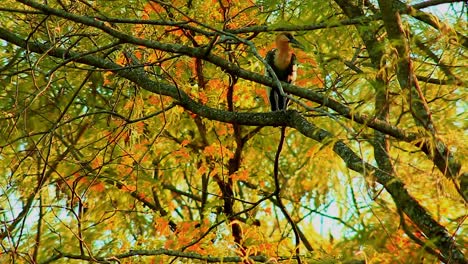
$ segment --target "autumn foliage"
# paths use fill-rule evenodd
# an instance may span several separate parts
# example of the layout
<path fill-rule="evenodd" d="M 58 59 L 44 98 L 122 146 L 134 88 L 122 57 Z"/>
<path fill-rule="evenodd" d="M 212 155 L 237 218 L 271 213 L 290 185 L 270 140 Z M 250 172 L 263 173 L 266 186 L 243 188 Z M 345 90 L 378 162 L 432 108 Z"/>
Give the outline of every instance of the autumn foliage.
<path fill-rule="evenodd" d="M 467 4 L 463 1 L 329 1 L 225 0 L 127 1 L 3 0 L 0 9 L 0 236 L 1 240 L 0 263 L 467 263 L 467 250 L 468 153 L 466 128 L 467 112 Z M 270 112 L 267 87 L 277 84 L 265 75 L 265 54 L 274 47 L 274 35 L 284 31 L 292 32 L 306 49 L 294 51 L 300 64 L 295 85 L 282 83 L 282 89 L 293 99 L 287 111 Z M 278 145 L 283 127 L 286 131 L 281 153 Z"/>

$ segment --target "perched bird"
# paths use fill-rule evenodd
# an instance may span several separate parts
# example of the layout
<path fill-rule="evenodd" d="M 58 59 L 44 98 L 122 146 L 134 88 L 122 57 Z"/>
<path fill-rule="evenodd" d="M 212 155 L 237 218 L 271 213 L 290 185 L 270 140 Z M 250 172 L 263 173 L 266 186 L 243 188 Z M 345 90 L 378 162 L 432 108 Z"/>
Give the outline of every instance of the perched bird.
<path fill-rule="evenodd" d="M 291 33 L 284 32 L 278 34 L 275 41 L 276 47 L 267 53 L 265 60 L 271 67 L 280 81 L 287 82 L 293 84 L 297 75 L 297 60 L 295 55 L 290 47 L 290 42 L 295 47 L 302 49 L 302 45 L 295 39 Z M 281 95 L 279 89 L 274 86 L 270 91 L 269 98 L 272 111 L 285 110 L 288 103 L 288 99 Z M 272 77 L 270 73 L 266 71 L 266 76 Z"/>

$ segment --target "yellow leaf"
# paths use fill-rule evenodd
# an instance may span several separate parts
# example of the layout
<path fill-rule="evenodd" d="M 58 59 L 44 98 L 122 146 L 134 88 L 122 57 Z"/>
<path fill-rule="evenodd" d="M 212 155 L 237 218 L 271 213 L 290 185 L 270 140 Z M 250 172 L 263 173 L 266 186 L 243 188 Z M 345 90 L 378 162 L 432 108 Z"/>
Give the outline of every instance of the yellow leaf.
<path fill-rule="evenodd" d="M 302 185 L 304 191 L 310 191 L 312 190 L 314 186 L 313 181 L 312 181 L 308 179 L 303 179 L 305 180 L 301 181 L 301 185 Z"/>

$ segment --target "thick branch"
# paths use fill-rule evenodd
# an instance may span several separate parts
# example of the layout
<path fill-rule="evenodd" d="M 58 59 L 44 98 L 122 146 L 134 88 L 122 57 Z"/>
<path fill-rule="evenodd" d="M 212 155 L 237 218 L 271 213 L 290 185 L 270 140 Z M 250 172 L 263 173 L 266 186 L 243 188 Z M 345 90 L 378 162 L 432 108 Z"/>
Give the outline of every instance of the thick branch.
<path fill-rule="evenodd" d="M 173 53 L 178 53 L 197 58 L 201 58 L 218 66 L 230 73 L 245 79 L 269 86 L 274 86 L 275 84 L 273 80 L 262 75 L 247 71 L 213 54 L 207 54 L 203 48 L 192 48 L 177 44 L 167 44 L 136 38 L 107 27 L 102 23 L 88 18 L 66 13 L 62 11 L 53 9 L 33 2 L 35 7 L 36 6 L 45 12 L 51 12 L 62 17 L 100 29 L 124 42 Z M 363 124 L 400 140 L 407 142 L 415 141 L 421 137 L 416 134 L 408 133 L 385 122 L 368 116 L 364 114 L 355 113 L 352 109 L 330 98 L 324 96 L 309 89 L 305 89 L 284 83 L 282 85 L 285 91 L 298 96 L 324 105 L 332 109 L 345 117 L 358 123 Z M 29 43 L 7 30 L 0 28 L 0 37 L 9 42 L 24 48 L 39 53 L 47 52 L 52 56 L 95 66 L 102 69 L 117 70 L 122 69 L 119 65 L 88 55 L 79 54 L 65 49 L 55 48 L 55 49 L 48 45 Z M 439 145 L 448 151 L 441 157 L 433 156 L 431 151 L 430 142 L 425 142 L 417 147 L 422 149 L 426 155 L 435 160 L 440 171 L 454 179 L 458 174 L 456 169 L 451 169 L 447 170 L 448 166 L 445 161 L 456 161 L 443 143 Z M 179 94 L 178 90 L 174 87 L 159 83 L 157 86 L 152 88 L 152 91 L 160 94 L 178 98 Z M 277 125 L 275 119 L 270 118 L 263 120 L 253 120 L 252 124 L 267 125 Z M 29 3 L 32 1 L 21 0 Z M 188 98 L 184 93 L 182 96 Z"/>
<path fill-rule="evenodd" d="M 410 46 L 407 33 L 401 20 L 400 14 L 395 6 L 389 1 L 380 0 L 379 3 L 381 8 L 385 27 L 392 44 L 398 52 L 397 71 L 397 78 L 401 88 L 407 92 L 412 115 L 417 125 L 423 126 L 434 138 L 432 145 L 428 145 L 429 155 L 442 173 L 450 178 L 455 179 L 458 175 L 460 171 L 461 165 L 454 159 L 453 155 L 449 152 L 448 148 L 441 140 L 437 138 L 437 132 L 431 114 L 429 107 L 422 91 L 419 85 L 418 80 L 414 72 L 412 60 L 410 56 Z M 468 197 L 462 197 L 468 201 Z"/>
<path fill-rule="evenodd" d="M 50 263 L 62 258 L 75 259 L 80 260 L 84 260 L 93 262 L 108 263 L 114 263 L 118 260 L 139 256 L 157 256 L 162 255 L 178 257 L 188 259 L 200 260 L 209 263 L 229 263 L 233 262 L 235 263 L 242 262 L 246 259 L 241 257 L 236 256 L 226 257 L 222 257 L 206 256 L 195 253 L 191 253 L 180 251 L 164 249 L 157 249 L 153 250 L 130 250 L 129 252 L 116 255 L 112 256 L 98 257 L 91 257 L 60 252 L 56 255 L 47 261 L 43 262 L 43 264 Z M 268 261 L 267 257 L 261 256 L 253 256 L 248 258 L 252 260 L 263 263 Z"/>
<path fill-rule="evenodd" d="M 425 3 L 421 3 L 420 5 L 415 5 L 413 6 L 407 5 L 403 2 L 398 0 L 385 1 L 393 7 L 394 11 L 398 11 L 399 13 L 408 14 L 440 31 L 445 32 L 452 35 L 454 38 L 459 39 L 459 41 L 464 48 L 468 48 L 468 38 L 460 33 L 457 32 L 441 21 L 435 16 L 429 13 L 424 12 L 417 9 L 425 7 Z M 384 7 L 380 3 L 381 11 L 384 22 L 385 20 L 385 16 L 391 15 L 386 12 L 390 11 Z M 429 0 L 425 2 L 430 2 Z"/>

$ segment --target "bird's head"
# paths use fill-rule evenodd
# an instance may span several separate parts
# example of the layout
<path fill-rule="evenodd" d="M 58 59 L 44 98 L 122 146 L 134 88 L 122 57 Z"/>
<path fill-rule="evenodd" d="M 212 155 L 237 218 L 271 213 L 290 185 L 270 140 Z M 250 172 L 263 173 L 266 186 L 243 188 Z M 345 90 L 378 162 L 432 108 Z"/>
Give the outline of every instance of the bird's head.
<path fill-rule="evenodd" d="M 299 42 L 294 37 L 291 33 L 287 32 L 281 32 L 283 33 L 279 33 L 276 38 L 276 43 L 279 48 L 288 46 L 290 43 L 294 48 L 298 48 L 302 50 L 304 49 L 304 46 Z"/>

